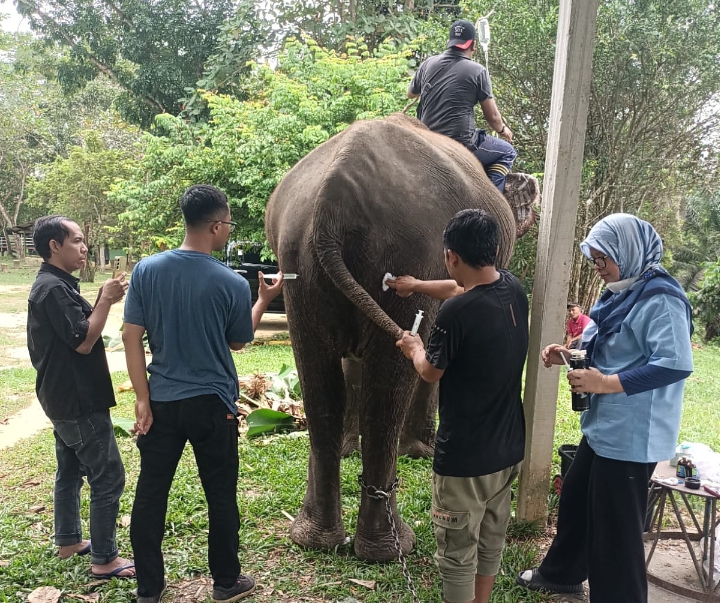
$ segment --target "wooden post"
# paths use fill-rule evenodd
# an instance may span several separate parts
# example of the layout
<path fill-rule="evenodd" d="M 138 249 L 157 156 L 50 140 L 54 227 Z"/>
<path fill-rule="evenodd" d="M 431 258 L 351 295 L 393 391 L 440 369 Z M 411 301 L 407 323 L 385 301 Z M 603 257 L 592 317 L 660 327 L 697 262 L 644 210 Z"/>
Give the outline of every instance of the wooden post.
<path fill-rule="evenodd" d="M 559 378 L 559 368 L 545 369 L 540 362 L 540 351 L 548 344 L 563 341 L 567 300 L 578 203 L 590 91 L 593 53 L 595 44 L 598 0 L 560 0 L 550 119 L 544 177 L 542 210 L 533 290 L 529 352 L 524 393 L 524 402 L 527 426 L 526 455 L 520 476 L 517 515 L 520 520 L 537 521 L 546 519 Z M 560 403 L 571 404 L 569 399 Z"/>

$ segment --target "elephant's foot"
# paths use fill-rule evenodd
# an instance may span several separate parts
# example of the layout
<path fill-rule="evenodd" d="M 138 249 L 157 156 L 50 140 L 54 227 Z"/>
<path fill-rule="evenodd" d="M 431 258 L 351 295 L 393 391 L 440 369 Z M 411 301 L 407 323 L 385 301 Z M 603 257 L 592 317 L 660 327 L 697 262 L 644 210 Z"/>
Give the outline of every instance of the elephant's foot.
<path fill-rule="evenodd" d="M 411 440 L 401 440 L 398 450 L 398 455 L 405 456 L 412 458 L 433 458 L 434 454 L 434 446 L 428 444 L 418 439 Z"/>
<path fill-rule="evenodd" d="M 293 522 L 290 529 L 290 537 L 297 544 L 309 548 L 331 550 L 346 543 L 346 535 L 342 523 L 334 527 L 329 527 L 313 521 L 302 510 Z"/>
<path fill-rule="evenodd" d="M 387 522 L 382 522 L 387 528 L 382 531 L 362 531 L 359 526 L 354 541 L 354 549 L 358 558 L 365 560 L 379 562 L 389 562 L 398 558 L 397 546 Z M 404 555 L 411 553 L 416 543 L 416 538 L 413 530 L 396 515 L 395 520 L 398 529 L 400 544 Z"/>
<path fill-rule="evenodd" d="M 346 437 L 343 441 L 341 451 L 341 457 L 345 458 L 351 455 L 355 452 L 360 450 L 360 445 L 358 436 L 353 437 Z"/>

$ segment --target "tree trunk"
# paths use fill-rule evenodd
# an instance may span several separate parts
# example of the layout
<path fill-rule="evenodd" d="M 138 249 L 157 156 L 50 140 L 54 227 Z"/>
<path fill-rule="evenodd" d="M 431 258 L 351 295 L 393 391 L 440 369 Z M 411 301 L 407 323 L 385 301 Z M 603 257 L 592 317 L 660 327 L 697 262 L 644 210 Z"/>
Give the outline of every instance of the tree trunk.
<path fill-rule="evenodd" d="M 94 278 L 96 270 L 96 264 L 92 260 L 92 255 L 89 248 L 88 251 L 86 262 L 80 272 L 80 281 L 90 283 L 94 282 Z M 86 221 L 83 227 L 86 244 L 89 244 L 89 233 L 90 227 L 89 222 Z"/>
<path fill-rule="evenodd" d="M 13 242 L 12 247 L 15 249 L 11 249 L 9 244 L 9 250 L 12 256 L 18 258 L 25 258 L 25 247 L 23 239 L 19 234 L 13 232 L 12 237 Z M 8 238 L 8 245 L 10 241 Z"/>

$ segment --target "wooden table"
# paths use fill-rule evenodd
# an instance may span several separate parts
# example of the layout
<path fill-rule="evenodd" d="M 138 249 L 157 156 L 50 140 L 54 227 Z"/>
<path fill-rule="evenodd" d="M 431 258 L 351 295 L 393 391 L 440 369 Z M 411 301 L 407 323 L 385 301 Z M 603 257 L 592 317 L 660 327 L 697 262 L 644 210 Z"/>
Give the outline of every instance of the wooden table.
<path fill-rule="evenodd" d="M 646 568 L 650 563 L 659 539 L 680 539 L 685 541 L 697 573 L 702 590 L 695 590 L 674 584 L 648 571 L 648 581 L 674 593 L 706 603 L 720 603 L 720 582 L 715 588 L 711 587 L 717 578 L 717 573 L 714 569 L 715 556 L 720 554 L 715 547 L 715 537 L 718 527 L 717 504 L 718 498 L 705 491 L 702 487 L 698 490 L 689 489 L 682 485 L 669 485 L 661 480 L 676 476 L 676 468 L 670 465 L 669 460 L 658 464 L 651 482 L 651 496 L 657 497 L 657 504 L 646 539 L 653 542 L 646 560 Z M 663 517 L 668 500 L 681 532 L 663 530 Z M 701 497 L 704 501 L 704 514 L 702 527 L 689 502 L 689 496 Z M 680 512 L 677 496 L 682 500 L 694 526 L 694 531 L 689 531 L 685 524 L 686 519 Z M 698 559 L 693 542 L 702 541 L 702 559 Z M 703 562 L 709 559 L 709 572 L 703 570 Z"/>

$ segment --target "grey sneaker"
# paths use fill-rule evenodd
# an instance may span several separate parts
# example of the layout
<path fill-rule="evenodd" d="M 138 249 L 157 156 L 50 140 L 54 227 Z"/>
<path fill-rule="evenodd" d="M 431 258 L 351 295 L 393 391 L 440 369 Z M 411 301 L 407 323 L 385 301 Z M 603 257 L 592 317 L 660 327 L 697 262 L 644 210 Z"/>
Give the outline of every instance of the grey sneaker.
<path fill-rule="evenodd" d="M 240 575 L 234 585 L 228 588 L 216 586 L 213 588 L 212 599 L 215 603 L 231 603 L 242 599 L 251 595 L 254 591 L 256 586 L 253 578 L 249 576 Z"/>

